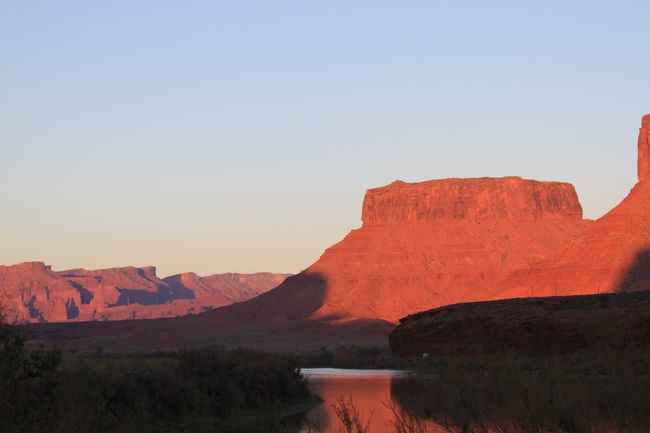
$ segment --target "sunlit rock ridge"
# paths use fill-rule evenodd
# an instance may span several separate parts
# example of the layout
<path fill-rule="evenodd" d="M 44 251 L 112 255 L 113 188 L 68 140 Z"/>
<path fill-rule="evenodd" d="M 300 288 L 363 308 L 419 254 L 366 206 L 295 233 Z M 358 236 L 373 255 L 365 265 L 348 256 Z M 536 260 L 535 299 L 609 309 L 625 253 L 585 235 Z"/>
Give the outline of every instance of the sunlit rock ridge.
<path fill-rule="evenodd" d="M 280 284 L 289 275 L 264 273 L 252 274 L 220 274 L 204 277 L 191 273 L 176 275 L 162 279 L 157 277 L 155 267 L 123 267 L 98 270 L 75 269 L 57 272 L 41 262 L 28 262 L 10 266 L 0 266 L 0 302 L 8 319 L 20 322 L 48 322 L 133 319 L 168 317 L 197 313 L 250 299 Z"/>

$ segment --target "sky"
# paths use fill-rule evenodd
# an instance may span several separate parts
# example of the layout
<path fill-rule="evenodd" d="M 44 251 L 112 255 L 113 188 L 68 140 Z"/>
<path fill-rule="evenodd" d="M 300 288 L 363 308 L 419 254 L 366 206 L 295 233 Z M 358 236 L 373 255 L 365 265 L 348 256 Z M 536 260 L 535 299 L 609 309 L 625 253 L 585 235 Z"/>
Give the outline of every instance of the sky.
<path fill-rule="evenodd" d="M 587 217 L 597 218 L 619 202 L 636 182 L 636 142 L 642 114 L 650 113 L 650 3 L 646 1 L 352 1 L 60 1 L 0 0 L 0 265 L 43 260 L 57 269 L 156 265 L 161 276 L 192 270 L 202 275 L 223 272 L 298 272 L 313 263 L 323 251 L 359 226 L 364 190 L 397 180 L 414 181 L 451 177 L 510 176 L 574 183 Z"/>

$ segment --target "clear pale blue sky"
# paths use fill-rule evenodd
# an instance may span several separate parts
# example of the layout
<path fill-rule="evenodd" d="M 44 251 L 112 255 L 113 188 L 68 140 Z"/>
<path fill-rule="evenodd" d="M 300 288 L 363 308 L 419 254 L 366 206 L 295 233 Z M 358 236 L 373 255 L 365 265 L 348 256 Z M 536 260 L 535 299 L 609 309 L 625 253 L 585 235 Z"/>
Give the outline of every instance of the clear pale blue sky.
<path fill-rule="evenodd" d="M 266 271 L 297 272 L 315 260 L 323 250 L 360 225 L 360 208 L 365 189 L 398 180 L 417 181 L 435 178 L 518 175 L 529 178 L 574 182 L 588 217 L 597 217 L 616 204 L 636 181 L 636 141 L 641 115 L 650 111 L 650 2 L 646 1 L 304 1 L 130 1 L 0 1 L 0 264 L 42 259 L 58 268 L 156 264 L 161 275 L 191 270 L 201 273 Z"/>

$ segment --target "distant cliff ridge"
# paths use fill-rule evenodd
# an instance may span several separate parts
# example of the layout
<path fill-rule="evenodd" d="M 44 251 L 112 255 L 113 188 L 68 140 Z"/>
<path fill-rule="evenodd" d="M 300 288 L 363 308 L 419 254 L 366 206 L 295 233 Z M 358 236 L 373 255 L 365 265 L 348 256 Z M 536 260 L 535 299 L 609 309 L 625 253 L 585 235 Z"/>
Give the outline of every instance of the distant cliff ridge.
<path fill-rule="evenodd" d="M 197 313 L 250 299 L 273 288 L 282 282 L 288 275 L 264 273 L 247 275 L 237 274 L 219 274 L 201 278 L 193 273 L 191 279 L 178 275 L 161 279 L 157 277 L 155 267 L 125 267 L 96 270 L 75 269 L 56 272 L 41 262 L 29 262 L 11 266 L 0 266 L 0 302 L 8 315 L 19 322 L 47 322 L 130 319 L 169 317 Z"/>

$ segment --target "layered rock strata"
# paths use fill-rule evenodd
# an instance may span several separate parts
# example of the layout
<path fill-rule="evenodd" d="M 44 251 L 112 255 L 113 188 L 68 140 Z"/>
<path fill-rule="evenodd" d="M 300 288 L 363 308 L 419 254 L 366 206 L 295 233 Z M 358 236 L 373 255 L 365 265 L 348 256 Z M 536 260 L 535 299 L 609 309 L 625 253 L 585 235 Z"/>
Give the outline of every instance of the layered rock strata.
<path fill-rule="evenodd" d="M 125 267 L 96 270 L 75 269 L 57 272 L 41 262 L 29 262 L 11 266 L 0 266 L 0 301 L 8 319 L 20 322 L 46 322 L 131 319 L 167 317 L 198 313 L 250 299 L 279 285 L 288 275 L 264 273 L 246 275 L 242 274 L 220 274 L 204 277 L 192 273 L 171 276 L 163 279 L 157 278 L 155 267 Z"/>

